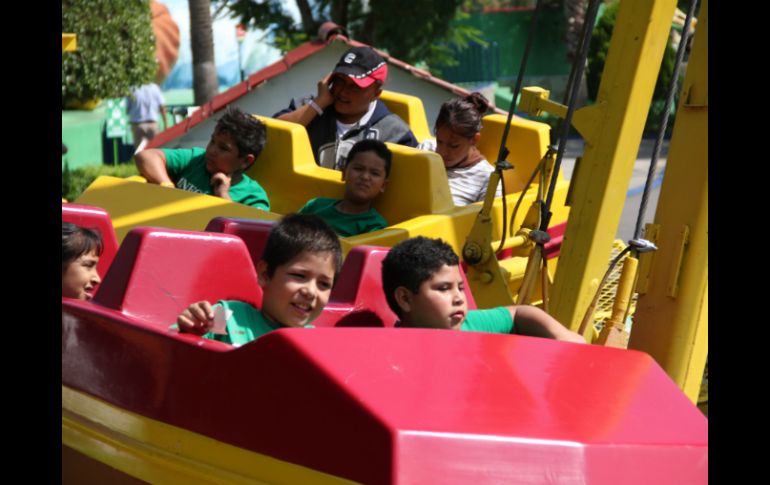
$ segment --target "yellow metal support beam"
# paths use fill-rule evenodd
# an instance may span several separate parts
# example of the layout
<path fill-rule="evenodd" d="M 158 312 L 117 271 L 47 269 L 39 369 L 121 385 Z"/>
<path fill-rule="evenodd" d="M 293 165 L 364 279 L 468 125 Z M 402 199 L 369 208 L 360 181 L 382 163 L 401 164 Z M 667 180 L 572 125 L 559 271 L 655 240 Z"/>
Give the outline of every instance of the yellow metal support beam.
<path fill-rule="evenodd" d="M 76 34 L 70 33 L 62 33 L 62 52 L 76 51 L 77 45 Z"/>
<path fill-rule="evenodd" d="M 708 113 L 708 0 L 702 3 L 698 22 L 668 154 L 665 176 L 658 201 L 654 224 L 646 232 L 646 238 L 655 237 L 659 251 L 642 255 L 644 263 L 638 288 L 640 294 L 628 348 L 646 351 L 660 364 L 693 402 L 697 400 L 707 356 L 708 344 Z"/>
<path fill-rule="evenodd" d="M 676 0 L 639 0 L 631 2 L 621 2 L 595 106 L 584 108 L 589 115 L 584 115 L 581 131 L 586 141 L 586 148 L 571 187 L 573 202 L 558 266 L 555 275 L 550 308 L 552 315 L 571 329 L 576 330 L 606 268 L 615 234 L 620 218 L 659 68 L 662 59 L 676 4 Z"/>

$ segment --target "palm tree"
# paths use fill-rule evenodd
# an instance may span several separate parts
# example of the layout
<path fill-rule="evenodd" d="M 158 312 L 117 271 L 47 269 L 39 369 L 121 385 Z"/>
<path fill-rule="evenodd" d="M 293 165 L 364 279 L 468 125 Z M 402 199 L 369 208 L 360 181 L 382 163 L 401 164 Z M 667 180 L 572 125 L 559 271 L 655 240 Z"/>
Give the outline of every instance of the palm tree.
<path fill-rule="evenodd" d="M 566 24 L 565 38 L 567 49 L 567 59 L 570 64 L 574 63 L 579 51 L 580 47 L 582 31 L 585 19 L 587 4 L 587 0 L 563 0 L 563 7 Z M 584 71 L 580 84 L 577 102 L 579 107 L 584 104 L 587 97 L 587 91 L 586 74 Z"/>
<path fill-rule="evenodd" d="M 194 99 L 195 104 L 200 106 L 211 100 L 218 92 L 218 81 L 214 55 L 211 10 L 211 0 L 189 0 L 191 45 L 193 64 L 193 77 Z"/>

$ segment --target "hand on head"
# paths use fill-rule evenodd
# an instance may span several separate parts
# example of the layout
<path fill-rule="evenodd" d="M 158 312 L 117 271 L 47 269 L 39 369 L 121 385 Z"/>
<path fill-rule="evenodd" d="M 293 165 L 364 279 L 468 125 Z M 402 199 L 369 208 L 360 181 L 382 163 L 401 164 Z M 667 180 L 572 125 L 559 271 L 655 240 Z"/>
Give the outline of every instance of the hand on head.
<path fill-rule="evenodd" d="M 333 73 L 330 72 L 318 82 L 317 89 L 317 95 L 314 100 L 323 110 L 334 103 L 334 99 L 330 89 L 330 83 L 333 76 Z"/>

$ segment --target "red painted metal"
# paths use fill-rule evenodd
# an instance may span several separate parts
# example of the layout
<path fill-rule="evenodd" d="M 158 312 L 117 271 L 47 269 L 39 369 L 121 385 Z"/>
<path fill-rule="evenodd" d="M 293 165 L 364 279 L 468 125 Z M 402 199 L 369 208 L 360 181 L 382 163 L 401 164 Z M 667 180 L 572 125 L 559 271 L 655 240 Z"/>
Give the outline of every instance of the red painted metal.
<path fill-rule="evenodd" d="M 544 245 L 544 249 L 547 259 L 551 259 L 559 256 L 561 246 L 563 242 L 564 233 L 566 228 L 566 220 L 565 222 L 549 227 L 547 231 L 551 239 L 549 242 Z"/>
<path fill-rule="evenodd" d="M 101 279 L 104 279 L 110 267 L 118 249 L 118 245 L 116 236 L 110 216 L 104 209 L 98 207 L 86 205 L 67 203 L 62 203 L 62 221 L 72 223 L 82 227 L 97 229 L 102 236 L 104 247 L 96 269 Z"/>
<path fill-rule="evenodd" d="M 276 222 L 272 220 L 248 219 L 225 217 L 216 217 L 209 222 L 204 231 L 230 234 L 240 237 L 244 242 L 248 250 L 255 269 L 257 262 L 261 259 L 269 234 Z"/>
<path fill-rule="evenodd" d="M 99 291 L 93 299 L 93 303 L 121 311 L 127 315 L 160 325 L 164 329 L 176 321 L 177 316 L 194 301 L 204 300 L 215 302 L 221 299 L 234 299 L 248 302 L 260 308 L 262 301 L 262 294 L 248 251 L 240 238 L 232 235 L 143 227 L 134 229 L 127 234 Z"/>
<path fill-rule="evenodd" d="M 707 483 L 708 453 L 707 420 L 646 353 L 517 336 L 421 329 L 377 329 L 327 328 L 278 330 L 240 348 L 168 331 L 96 305 L 70 300 L 62 302 L 62 383 L 138 414 L 190 430 L 242 448 L 364 483 L 507 483 L 656 484 Z"/>
<path fill-rule="evenodd" d="M 563 236 L 566 226 L 566 220 L 565 222 L 552 226 L 547 229 L 547 232 L 551 238 L 549 242 L 544 245 L 544 251 L 548 259 L 558 257 L 563 240 Z M 506 259 L 512 257 L 513 251 L 512 247 L 499 251 L 496 255 L 497 259 L 500 260 Z M 463 269 L 467 271 L 467 264 L 463 262 Z"/>

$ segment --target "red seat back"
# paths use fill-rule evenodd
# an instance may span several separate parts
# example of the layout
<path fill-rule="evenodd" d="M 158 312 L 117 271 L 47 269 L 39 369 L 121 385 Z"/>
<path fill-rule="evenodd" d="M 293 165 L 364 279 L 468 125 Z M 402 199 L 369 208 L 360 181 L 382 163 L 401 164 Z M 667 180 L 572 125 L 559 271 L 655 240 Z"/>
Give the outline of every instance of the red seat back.
<path fill-rule="evenodd" d="M 332 292 L 329 303 L 324 311 L 314 323 L 317 326 L 382 326 L 391 327 L 398 318 L 388 305 L 382 286 L 381 269 L 383 260 L 390 248 L 364 245 L 352 248 L 345 259 L 338 281 Z M 461 272 L 465 285 L 465 293 L 469 309 L 477 308 L 465 275 L 461 268 Z"/>
<path fill-rule="evenodd" d="M 276 222 L 272 220 L 246 219 L 233 218 L 229 217 L 216 217 L 209 222 L 204 231 L 222 233 L 235 235 L 241 238 L 245 243 L 255 267 L 257 263 L 263 254 L 267 239 L 269 234 Z"/>
<path fill-rule="evenodd" d="M 116 236 L 110 216 L 105 210 L 98 207 L 83 205 L 66 203 L 62 203 L 62 221 L 72 223 L 81 227 L 98 230 L 102 237 L 104 248 L 97 267 L 97 272 L 103 281 L 118 249 L 118 245 Z"/>
<path fill-rule="evenodd" d="M 220 299 L 245 301 L 259 308 L 262 302 L 262 292 L 246 246 L 240 238 L 230 235 L 144 227 L 134 229 L 127 234 L 113 262 L 111 269 L 93 300 L 96 303 L 159 325 L 167 326 L 175 322 L 178 315 L 194 301 L 207 300 L 213 303 Z"/>

